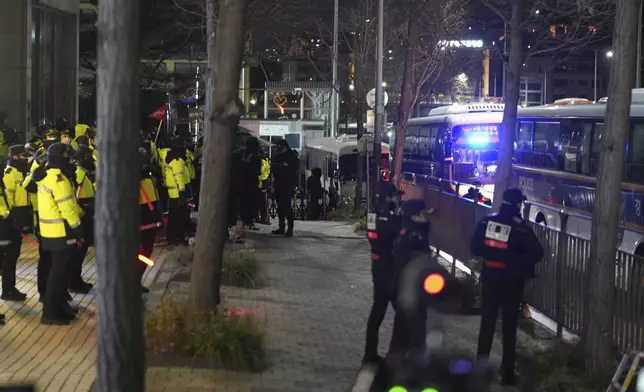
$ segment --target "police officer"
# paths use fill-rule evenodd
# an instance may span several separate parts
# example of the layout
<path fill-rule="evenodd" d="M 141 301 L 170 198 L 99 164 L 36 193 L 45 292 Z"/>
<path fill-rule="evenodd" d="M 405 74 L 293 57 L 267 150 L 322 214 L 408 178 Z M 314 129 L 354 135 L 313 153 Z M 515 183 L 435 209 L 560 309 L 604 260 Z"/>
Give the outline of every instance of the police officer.
<path fill-rule="evenodd" d="M 271 170 L 273 174 L 274 181 L 273 185 L 277 204 L 278 212 L 279 225 L 278 229 L 273 231 L 272 234 L 288 237 L 292 237 L 293 233 L 294 217 L 292 202 L 294 192 L 297 181 L 297 176 L 299 165 L 299 157 L 296 151 L 291 149 L 287 141 L 283 139 L 279 139 L 276 143 L 276 153 L 273 158 L 272 166 Z"/>
<path fill-rule="evenodd" d="M 257 204 L 256 204 L 258 211 L 258 216 L 257 221 L 262 224 L 271 224 L 268 217 L 267 200 L 268 180 L 270 176 L 270 162 L 268 157 L 264 151 L 262 151 L 261 154 L 262 159 L 260 175 L 259 174 L 258 181 Z"/>
<path fill-rule="evenodd" d="M 154 245 L 157 229 L 162 226 L 162 212 L 159 207 L 159 196 L 155 179 L 155 174 L 156 168 L 153 163 L 154 159 L 152 153 L 143 146 L 139 151 L 142 157 L 141 177 L 139 189 L 139 202 L 141 214 L 140 241 L 140 247 L 139 251 L 141 255 L 150 258 L 153 252 Z M 137 259 L 141 281 L 146 269 L 146 265 Z M 142 292 L 146 294 L 150 290 L 142 285 Z"/>
<path fill-rule="evenodd" d="M 394 264 L 393 255 L 394 240 L 399 234 L 401 222 L 398 214 L 399 200 L 399 193 L 396 188 L 388 183 L 380 182 L 376 190 L 376 214 L 377 218 L 375 231 L 368 232 L 371 248 L 373 295 L 373 302 L 367 323 L 365 351 L 363 362 L 377 362 L 379 358 L 378 353 L 379 329 L 390 303 L 393 303 L 395 296 L 395 281 L 393 277 Z M 390 345 L 390 351 L 394 347 Z"/>
<path fill-rule="evenodd" d="M 9 206 L 3 187 L 0 187 L 0 265 L 4 264 L 3 260 L 6 254 L 6 249 L 11 243 L 11 225 L 9 219 L 8 219 L 10 212 Z M 5 324 L 5 315 L 0 312 L 0 325 Z"/>
<path fill-rule="evenodd" d="M 498 214 L 483 218 L 476 227 L 471 244 L 471 253 L 483 260 L 483 269 L 481 275 L 481 319 L 477 358 L 486 362 L 489 358 L 495 329 L 498 310 L 502 308 L 503 354 L 501 369 L 501 384 L 506 385 L 514 385 L 517 381 L 515 370 L 516 342 L 516 332 L 519 314 L 519 308 L 526 280 L 535 278 L 535 266 L 543 257 L 544 251 L 533 231 L 520 215 L 522 204 L 526 199 L 519 189 L 510 188 L 503 193 L 503 203 Z"/>
<path fill-rule="evenodd" d="M 93 245 L 94 205 L 95 194 L 94 179 L 95 165 L 92 156 L 92 152 L 87 146 L 80 145 L 74 154 L 74 160 L 76 164 L 75 179 L 76 188 L 75 193 L 78 201 L 84 212 L 82 219 L 82 223 L 84 230 L 85 240 L 82 245 L 78 248 L 69 264 L 69 280 L 68 285 L 69 291 L 77 293 L 86 294 L 92 289 L 93 284 L 84 281 L 82 277 L 82 265 L 90 246 Z"/>
<path fill-rule="evenodd" d="M 61 143 L 55 143 L 49 147 L 47 155 L 47 164 L 44 176 L 38 171 L 34 173 L 34 178 L 38 183 L 39 222 L 41 237 L 41 246 L 51 252 L 52 264 L 47 281 L 41 323 L 51 325 L 69 325 L 71 321 L 75 319 L 75 312 L 67 302 L 67 292 L 68 274 L 67 267 L 76 250 L 77 242 L 84 242 L 84 232 L 82 222 L 83 211 L 76 198 L 74 186 L 71 180 L 62 173 L 69 171 L 69 167 L 73 167 L 71 160 L 72 156 L 67 146 Z"/>
<path fill-rule="evenodd" d="M 180 245 L 185 244 L 185 239 L 186 219 L 189 215 L 186 205 L 185 162 L 182 157 L 184 153 L 177 142 L 173 140 L 171 143 L 171 148 L 165 152 L 165 157 L 163 167 L 163 174 L 164 184 L 168 194 L 169 204 L 167 235 L 168 245 Z"/>
<path fill-rule="evenodd" d="M 24 179 L 28 172 L 28 157 L 24 145 L 12 145 L 9 150 L 9 161 L 3 176 L 3 185 L 7 202 L 11 211 L 10 216 L 11 223 L 10 234 L 11 244 L 6 248 L 6 252 L 2 267 L 2 299 L 9 301 L 22 301 L 26 300 L 26 295 L 18 291 L 15 286 L 16 282 L 16 264 L 19 257 L 22 243 L 22 234 L 30 233 L 33 228 L 33 212 L 27 191 L 23 186 Z"/>
<path fill-rule="evenodd" d="M 257 139 L 253 137 L 246 139 L 246 148 L 243 155 L 239 175 L 241 179 L 240 204 L 240 216 L 245 227 L 254 230 L 258 230 L 254 224 L 254 220 L 256 217 L 256 207 L 258 187 L 258 179 L 261 173 L 262 163 L 261 151 Z"/>

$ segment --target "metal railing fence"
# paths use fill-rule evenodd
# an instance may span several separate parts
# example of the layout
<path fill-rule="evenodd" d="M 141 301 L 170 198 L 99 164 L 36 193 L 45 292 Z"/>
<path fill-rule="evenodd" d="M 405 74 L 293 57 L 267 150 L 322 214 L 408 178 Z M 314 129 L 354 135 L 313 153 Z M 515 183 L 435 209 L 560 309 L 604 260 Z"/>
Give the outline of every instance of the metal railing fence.
<path fill-rule="evenodd" d="M 559 210 L 561 226 L 558 230 L 530 222 L 545 251 L 545 257 L 537 266 L 537 277 L 529 282 L 526 287 L 525 299 L 532 307 L 552 320 L 557 324 L 557 333 L 560 337 L 565 329 L 578 336 L 582 333 L 584 316 L 583 311 L 587 276 L 586 272 L 590 253 L 590 241 L 566 233 L 569 214 Z M 436 209 L 432 219 L 432 246 L 454 257 L 451 273 L 455 273 L 456 259 L 468 266 L 473 258 L 470 252 L 470 243 L 474 229 L 479 220 L 491 212 L 490 207 L 459 196 L 469 185 L 412 173 L 404 173 L 402 187 L 408 196 L 424 198 L 427 206 Z M 616 251 L 614 334 L 615 343 L 621 348 L 644 349 L 644 259 L 621 251 Z M 523 216 L 529 216 L 530 203 L 526 203 Z"/>

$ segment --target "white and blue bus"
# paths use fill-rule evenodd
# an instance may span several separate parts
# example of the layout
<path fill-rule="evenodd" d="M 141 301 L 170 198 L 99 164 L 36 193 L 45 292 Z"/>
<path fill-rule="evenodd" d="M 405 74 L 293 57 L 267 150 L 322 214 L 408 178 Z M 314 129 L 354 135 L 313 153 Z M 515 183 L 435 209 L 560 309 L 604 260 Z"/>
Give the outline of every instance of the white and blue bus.
<path fill-rule="evenodd" d="M 409 119 L 405 133 L 403 165 L 403 172 L 448 179 L 472 185 L 479 183 L 481 194 L 490 200 L 493 194 L 493 177 L 496 167 L 499 136 L 499 127 L 502 121 L 504 104 L 475 103 L 471 104 L 455 104 L 432 109 L 426 117 Z M 467 187 L 460 187 L 459 192 L 467 192 Z"/>
<path fill-rule="evenodd" d="M 606 112 L 606 102 L 595 103 L 558 105 L 554 104 L 536 107 L 520 108 L 518 113 L 513 168 L 513 186 L 519 187 L 534 204 L 530 210 L 530 220 L 560 231 L 561 224 L 559 211 L 571 212 L 565 232 L 581 238 L 590 239 L 595 196 L 596 177 L 604 131 L 604 119 Z M 618 234 L 619 250 L 644 257 L 644 221 L 642 207 L 644 195 L 644 89 L 634 89 L 630 115 L 631 119 L 623 171 L 622 200 L 622 215 Z"/>

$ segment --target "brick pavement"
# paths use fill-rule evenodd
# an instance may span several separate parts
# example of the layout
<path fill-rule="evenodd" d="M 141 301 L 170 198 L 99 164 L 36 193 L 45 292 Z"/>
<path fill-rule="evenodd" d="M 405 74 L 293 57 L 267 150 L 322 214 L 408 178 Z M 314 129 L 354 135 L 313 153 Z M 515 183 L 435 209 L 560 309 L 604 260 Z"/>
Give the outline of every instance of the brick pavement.
<path fill-rule="evenodd" d="M 38 250 L 24 241 L 17 269 L 17 288 L 29 296 L 25 303 L 0 302 L 0 311 L 7 315 L 7 324 L 0 328 L 0 384 L 27 383 L 36 383 L 38 392 L 84 392 L 89 391 L 96 374 L 96 315 L 95 290 L 86 295 L 76 294 L 72 304 L 80 309 L 79 318 L 68 327 L 40 325 L 42 307 L 40 303 L 36 285 Z M 161 269 L 167 252 L 166 248 L 159 247 L 153 256 L 157 262 L 155 266 L 147 271 L 144 284 L 151 285 Z M 86 281 L 96 284 L 96 270 L 93 249 L 91 247 L 83 267 L 83 274 Z"/>
<path fill-rule="evenodd" d="M 293 239 L 269 236 L 267 228 L 248 235 L 255 248 L 268 282 L 265 288 L 251 290 L 227 287 L 223 288 L 225 303 L 231 306 L 252 309 L 259 321 L 266 325 L 269 369 L 261 374 L 235 373 L 218 370 L 179 368 L 149 368 L 147 374 L 147 392 L 171 391 L 282 392 L 340 392 L 349 390 L 359 367 L 363 350 L 365 326 L 371 301 L 372 288 L 370 270 L 369 248 L 366 240 L 341 238 L 317 235 L 312 222 L 296 231 Z M 446 342 L 474 354 L 478 329 L 478 316 L 443 315 L 442 320 L 447 333 Z M 388 314 L 381 331 L 381 353 L 386 349 L 391 330 L 393 316 Z M 188 284 L 184 282 L 171 282 L 168 289 L 179 296 L 187 295 Z M 527 341 L 527 335 L 520 332 L 521 341 Z M 495 342 L 495 352 L 499 352 L 499 345 Z M 494 361 L 500 361 L 497 354 Z"/>

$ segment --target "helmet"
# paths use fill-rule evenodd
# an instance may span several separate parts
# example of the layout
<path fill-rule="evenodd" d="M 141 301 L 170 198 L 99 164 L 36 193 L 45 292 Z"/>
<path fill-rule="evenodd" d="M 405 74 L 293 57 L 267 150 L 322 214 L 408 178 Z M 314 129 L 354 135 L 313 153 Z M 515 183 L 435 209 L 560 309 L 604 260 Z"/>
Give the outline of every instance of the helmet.
<path fill-rule="evenodd" d="M 18 156 L 25 157 L 25 155 L 29 155 L 27 153 L 24 145 L 12 145 L 9 149 L 9 157 Z"/>
<path fill-rule="evenodd" d="M 74 152 L 73 157 L 77 160 L 93 156 L 92 155 L 92 151 L 88 146 L 84 145 L 79 145 L 77 149 Z"/>
<path fill-rule="evenodd" d="M 59 159 L 62 158 L 71 158 L 73 154 L 71 152 L 74 150 L 71 147 L 65 144 L 59 142 L 53 144 L 49 147 L 47 151 L 48 157 L 48 161 L 51 162 L 53 158 L 54 160 L 57 158 Z"/>
<path fill-rule="evenodd" d="M 510 204 L 515 205 L 523 202 L 527 200 L 527 199 L 519 189 L 515 188 L 508 188 L 503 194 L 503 202 L 507 204 Z"/>
<path fill-rule="evenodd" d="M 79 146 L 87 146 L 87 147 L 91 144 L 87 135 L 81 135 L 76 138 L 76 142 L 78 145 Z"/>

